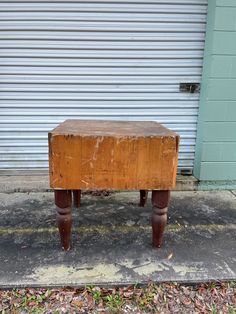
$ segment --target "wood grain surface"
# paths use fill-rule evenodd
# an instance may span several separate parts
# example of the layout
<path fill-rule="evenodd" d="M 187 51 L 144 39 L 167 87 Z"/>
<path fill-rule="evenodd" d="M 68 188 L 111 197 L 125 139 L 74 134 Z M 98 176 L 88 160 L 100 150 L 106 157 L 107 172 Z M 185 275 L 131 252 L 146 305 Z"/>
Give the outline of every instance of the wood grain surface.
<path fill-rule="evenodd" d="M 154 122 L 138 121 L 121 121 L 67 120 L 49 133 L 49 157 L 50 179 L 50 186 L 55 189 L 158 189 L 167 190 L 175 187 L 177 163 L 178 158 L 179 136 L 158 123 Z"/>

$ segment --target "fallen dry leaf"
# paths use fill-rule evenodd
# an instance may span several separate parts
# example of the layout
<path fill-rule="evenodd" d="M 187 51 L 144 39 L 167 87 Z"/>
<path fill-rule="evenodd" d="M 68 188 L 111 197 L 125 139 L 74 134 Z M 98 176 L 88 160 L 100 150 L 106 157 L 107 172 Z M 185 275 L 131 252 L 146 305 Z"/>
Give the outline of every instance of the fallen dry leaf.
<path fill-rule="evenodd" d="M 185 305 L 190 305 L 192 303 L 191 299 L 187 298 L 183 298 L 185 299 L 181 302 Z"/>
<path fill-rule="evenodd" d="M 84 303 L 83 301 L 79 300 L 72 300 L 71 304 L 72 303 L 74 305 L 75 305 L 80 308 L 83 307 Z"/>
<path fill-rule="evenodd" d="M 134 292 L 132 291 L 127 291 L 123 293 L 124 297 L 129 298 L 133 296 L 134 294 Z"/>

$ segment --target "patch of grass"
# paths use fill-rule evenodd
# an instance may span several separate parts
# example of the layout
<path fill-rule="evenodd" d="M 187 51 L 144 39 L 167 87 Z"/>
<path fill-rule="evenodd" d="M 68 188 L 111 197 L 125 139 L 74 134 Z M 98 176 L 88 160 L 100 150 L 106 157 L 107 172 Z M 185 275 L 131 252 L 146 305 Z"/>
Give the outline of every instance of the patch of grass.
<path fill-rule="evenodd" d="M 98 304 L 102 299 L 102 295 L 101 290 L 99 290 L 95 289 L 97 290 L 92 290 L 92 295 L 95 302 L 96 303 Z"/>
<path fill-rule="evenodd" d="M 12 290 L 13 300 L 9 308 L 11 312 L 7 312 L 3 309 L 1 313 L 29 313 L 35 314 L 42 313 L 42 308 L 44 307 L 44 303 L 50 296 L 51 292 L 49 289 L 40 291 L 36 291 L 35 289 L 24 289 L 20 290 L 14 289 Z"/>
<path fill-rule="evenodd" d="M 236 281 L 232 281 L 228 283 L 228 286 L 231 288 L 236 289 Z"/>
<path fill-rule="evenodd" d="M 98 287 L 93 286 L 95 285 L 88 285 L 84 288 L 90 293 L 91 293 L 92 296 L 96 304 L 97 304 L 101 301 L 103 300 L 102 295 L 101 289 Z"/>
<path fill-rule="evenodd" d="M 110 294 L 106 296 L 105 299 L 106 304 L 110 310 L 119 310 L 123 304 L 124 302 L 119 294 Z"/>
<path fill-rule="evenodd" d="M 211 305 L 210 308 L 211 313 L 214 314 L 218 314 L 218 311 L 216 306 L 215 305 Z"/>
<path fill-rule="evenodd" d="M 141 284 L 138 282 L 137 282 L 133 285 L 134 289 L 137 288 L 137 289 L 141 288 Z"/>
<path fill-rule="evenodd" d="M 217 283 L 215 282 L 210 282 L 208 285 L 209 290 L 210 289 L 213 289 L 217 287 Z"/>
<path fill-rule="evenodd" d="M 91 292 L 94 287 L 94 286 L 95 285 L 89 284 L 85 286 L 85 289 L 90 292 Z"/>
<path fill-rule="evenodd" d="M 154 284 L 150 283 L 146 289 L 142 289 L 142 294 L 138 300 L 138 304 L 137 304 L 139 308 L 143 310 L 148 309 L 153 302 L 155 296 L 157 292 L 156 290 L 156 286 Z"/>
<path fill-rule="evenodd" d="M 228 314 L 236 314 L 236 304 L 234 308 L 230 306 L 228 309 Z"/>

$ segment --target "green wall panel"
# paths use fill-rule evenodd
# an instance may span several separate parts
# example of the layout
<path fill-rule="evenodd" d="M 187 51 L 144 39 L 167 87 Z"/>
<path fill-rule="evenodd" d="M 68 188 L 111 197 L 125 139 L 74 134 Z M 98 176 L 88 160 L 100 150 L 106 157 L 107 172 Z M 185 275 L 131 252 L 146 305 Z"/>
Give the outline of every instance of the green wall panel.
<path fill-rule="evenodd" d="M 197 134 L 197 141 L 195 159 L 194 175 L 201 180 L 212 181 L 232 180 L 236 180 L 236 0 L 208 0 L 208 6 L 207 29 L 206 37 L 200 100 Z"/>
<path fill-rule="evenodd" d="M 231 8 L 227 7 L 217 7 L 216 9 L 215 26 L 215 30 L 231 31 L 235 31 L 236 29 L 236 7 Z"/>
<path fill-rule="evenodd" d="M 214 143 L 206 142 L 207 143 L 203 143 L 203 148 L 202 161 L 215 162 L 215 161 L 234 162 L 236 161 L 236 143 L 234 142 L 226 142 L 228 143 L 222 142 L 218 142 Z"/>
<path fill-rule="evenodd" d="M 208 100 L 232 100 L 236 99 L 236 80 L 234 79 L 209 79 L 208 98 Z"/>
<path fill-rule="evenodd" d="M 205 121 L 212 121 L 210 122 L 217 121 L 215 122 L 224 121 L 235 121 L 236 111 L 236 101 L 221 101 L 215 100 L 217 101 L 210 101 L 206 102 Z"/>
<path fill-rule="evenodd" d="M 213 55 L 212 57 L 211 68 L 211 74 L 210 72 L 211 77 L 218 78 L 236 78 L 236 56 L 217 55 Z"/>
<path fill-rule="evenodd" d="M 204 141 L 235 141 L 236 143 L 236 122 L 205 122 L 204 131 L 205 134 Z"/>
<path fill-rule="evenodd" d="M 221 54 L 232 55 L 236 55 L 236 32 L 229 32 L 215 31 L 213 35 L 214 39 L 213 44 L 213 54 Z"/>
<path fill-rule="evenodd" d="M 202 162 L 201 173 L 201 180 L 235 180 L 236 176 L 236 162 Z"/>
<path fill-rule="evenodd" d="M 230 7 L 236 7 L 236 1 L 234 0 L 217 0 L 216 3 L 217 6 Z M 215 0 L 209 0 L 207 1 L 212 1 L 212 2 Z"/>

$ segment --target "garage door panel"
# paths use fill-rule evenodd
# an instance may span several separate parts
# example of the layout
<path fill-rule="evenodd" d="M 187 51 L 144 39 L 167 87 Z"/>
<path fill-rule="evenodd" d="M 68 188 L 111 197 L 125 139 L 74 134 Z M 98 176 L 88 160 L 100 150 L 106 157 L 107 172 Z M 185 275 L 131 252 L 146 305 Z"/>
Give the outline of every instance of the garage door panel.
<path fill-rule="evenodd" d="M 178 84 L 187 82 L 200 83 L 201 79 L 207 8 L 207 0 L 151 0 L 147 1 L 137 0 L 121 0 L 101 1 L 97 0 L 79 1 L 52 0 L 28 1 L 14 0 L 0 1 L 0 81 L 1 85 L 0 98 L 0 172 L 5 174 L 14 171 L 47 171 L 48 166 L 47 139 L 47 132 L 61 122 L 69 118 L 88 119 L 131 120 L 158 121 L 180 134 L 179 170 L 192 171 L 194 160 L 199 93 L 192 94 L 180 92 Z"/>

